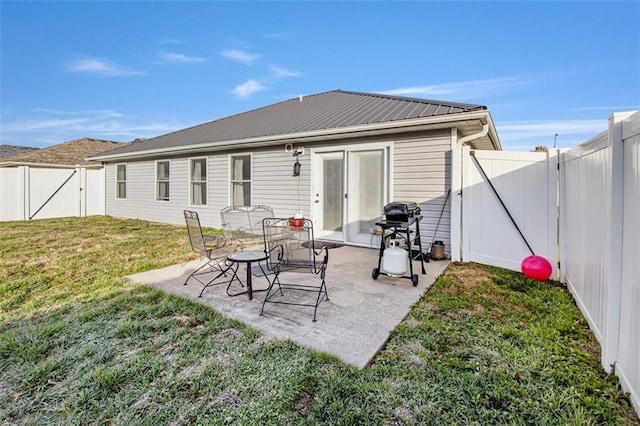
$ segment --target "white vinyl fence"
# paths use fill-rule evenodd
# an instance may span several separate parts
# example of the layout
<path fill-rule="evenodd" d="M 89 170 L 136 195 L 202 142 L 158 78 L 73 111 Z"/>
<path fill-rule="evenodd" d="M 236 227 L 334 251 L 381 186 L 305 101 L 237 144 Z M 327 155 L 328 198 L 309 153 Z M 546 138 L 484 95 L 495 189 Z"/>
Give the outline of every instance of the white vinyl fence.
<path fill-rule="evenodd" d="M 553 277 L 557 275 L 557 155 L 541 152 L 471 151 L 464 146 L 462 156 L 462 194 L 458 191 L 458 200 L 462 205 L 462 224 L 461 259 L 520 271 L 522 260 L 533 253 L 548 259 L 554 268 Z"/>
<path fill-rule="evenodd" d="M 562 280 L 567 284 L 602 348 L 601 362 L 606 371 L 616 371 L 624 390 L 629 392 L 636 411 L 640 411 L 640 156 L 640 112 L 633 114 L 615 114 L 610 118 L 608 131 L 561 155 L 561 183 L 560 228 Z"/>
<path fill-rule="evenodd" d="M 82 167 L 70 168 L 47 168 L 24 166 L 7 168 L 0 168 L 0 221 L 25 220 L 62 217 L 78 217 L 104 214 L 104 178 L 102 169 L 93 169 Z"/>
<path fill-rule="evenodd" d="M 535 253 L 548 259 L 554 267 L 552 278 L 565 282 L 602 347 L 601 362 L 604 368 L 617 374 L 625 391 L 629 392 L 636 411 L 640 411 L 640 112 L 615 114 L 610 118 L 608 131 L 566 152 L 554 153 L 475 151 L 463 147 L 459 155 L 453 154 L 453 171 L 462 177 L 452 179 L 452 260 L 473 261 L 520 271 L 521 261 L 530 254 L 525 239 Z M 507 209 L 520 230 L 522 237 L 508 216 Z M 502 206 L 489 182 L 493 185 L 503 202 Z M 560 273 L 555 270 L 559 261 Z"/>

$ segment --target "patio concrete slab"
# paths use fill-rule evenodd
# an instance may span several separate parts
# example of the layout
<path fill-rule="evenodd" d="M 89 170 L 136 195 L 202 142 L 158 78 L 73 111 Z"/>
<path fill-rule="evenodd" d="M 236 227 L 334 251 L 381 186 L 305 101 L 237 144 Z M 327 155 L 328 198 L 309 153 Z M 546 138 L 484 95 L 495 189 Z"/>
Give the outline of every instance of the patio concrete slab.
<path fill-rule="evenodd" d="M 336 355 L 343 360 L 360 368 L 366 367 L 379 350 L 385 345 L 390 333 L 404 318 L 410 310 L 448 265 L 448 261 L 431 261 L 425 264 L 427 274 L 421 276 L 418 261 L 414 261 L 414 272 L 419 275 L 418 287 L 413 287 L 411 280 L 380 275 L 377 280 L 372 280 L 371 271 L 377 264 L 378 252 L 372 249 L 345 246 L 330 250 L 326 281 L 329 300 L 321 303 L 318 309 L 317 322 L 313 322 L 313 308 L 287 305 L 266 304 L 264 315 L 259 315 L 265 293 L 257 292 L 251 302 L 246 295 L 230 297 L 225 293 L 226 283 L 209 287 L 199 299 L 201 286 L 193 281 L 188 286 L 182 285 L 188 274 L 204 262 L 194 261 L 124 277 L 133 282 L 143 284 L 208 305 L 224 315 L 241 321 L 271 337 L 282 339 L 290 339 L 304 346 Z M 303 283 L 307 280 L 319 280 L 310 274 L 299 274 L 289 273 L 280 275 L 282 281 Z M 266 288 L 268 282 L 262 277 L 253 277 L 253 291 Z M 245 272 L 240 270 L 239 274 L 244 282 Z M 231 290 L 240 290 L 236 282 Z"/>

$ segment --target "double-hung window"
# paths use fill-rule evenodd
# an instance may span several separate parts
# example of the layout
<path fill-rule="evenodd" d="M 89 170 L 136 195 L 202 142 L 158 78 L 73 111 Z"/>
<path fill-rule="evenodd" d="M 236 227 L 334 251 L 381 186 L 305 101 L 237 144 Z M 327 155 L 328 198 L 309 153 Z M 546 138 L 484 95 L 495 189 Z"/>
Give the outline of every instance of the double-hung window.
<path fill-rule="evenodd" d="M 207 205 L 207 163 L 206 158 L 192 158 L 190 161 L 190 170 L 189 174 L 190 178 L 190 205 Z"/>
<path fill-rule="evenodd" d="M 231 202 L 233 206 L 247 206 L 251 205 L 251 155 L 232 155 L 230 158 L 230 180 Z"/>
<path fill-rule="evenodd" d="M 127 186 L 126 177 L 127 179 L 126 172 L 126 164 L 116 164 L 116 199 L 126 199 L 126 192 Z"/>
<path fill-rule="evenodd" d="M 170 161 L 166 160 L 161 161 L 156 161 L 156 201 L 170 201 Z"/>

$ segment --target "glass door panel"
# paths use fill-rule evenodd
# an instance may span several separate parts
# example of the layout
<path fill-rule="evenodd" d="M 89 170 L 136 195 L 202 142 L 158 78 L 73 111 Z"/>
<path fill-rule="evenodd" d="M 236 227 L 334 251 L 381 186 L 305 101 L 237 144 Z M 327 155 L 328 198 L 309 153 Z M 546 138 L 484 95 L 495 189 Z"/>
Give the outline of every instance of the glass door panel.
<path fill-rule="evenodd" d="M 345 157 L 343 151 L 320 153 L 315 155 L 313 163 L 314 170 L 313 189 L 313 217 L 316 235 L 321 238 L 339 241 L 344 241 L 343 231 L 345 211 L 344 197 L 345 193 Z"/>
<path fill-rule="evenodd" d="M 387 177 L 385 152 L 384 148 L 366 151 L 353 151 L 349 153 L 349 159 L 348 224 L 349 228 L 348 241 L 361 244 L 369 244 L 374 223 L 380 219 L 386 196 Z"/>
<path fill-rule="evenodd" d="M 330 231 L 342 232 L 343 220 L 343 203 L 344 199 L 343 195 L 344 181 L 343 176 L 344 166 L 344 162 L 343 158 L 326 158 L 323 162 L 323 173 L 324 177 L 323 188 L 324 199 L 323 212 L 323 230 Z"/>

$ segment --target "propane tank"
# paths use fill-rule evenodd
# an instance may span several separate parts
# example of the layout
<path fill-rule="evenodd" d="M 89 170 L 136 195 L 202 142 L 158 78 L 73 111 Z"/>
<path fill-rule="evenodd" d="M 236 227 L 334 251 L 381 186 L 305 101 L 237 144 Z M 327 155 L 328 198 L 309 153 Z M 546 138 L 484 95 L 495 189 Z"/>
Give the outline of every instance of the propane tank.
<path fill-rule="evenodd" d="M 408 257 L 407 251 L 400 247 L 399 248 L 400 240 L 390 240 L 389 247 L 384 250 L 383 255 L 383 268 L 388 274 L 397 275 L 401 275 L 406 272 Z"/>

